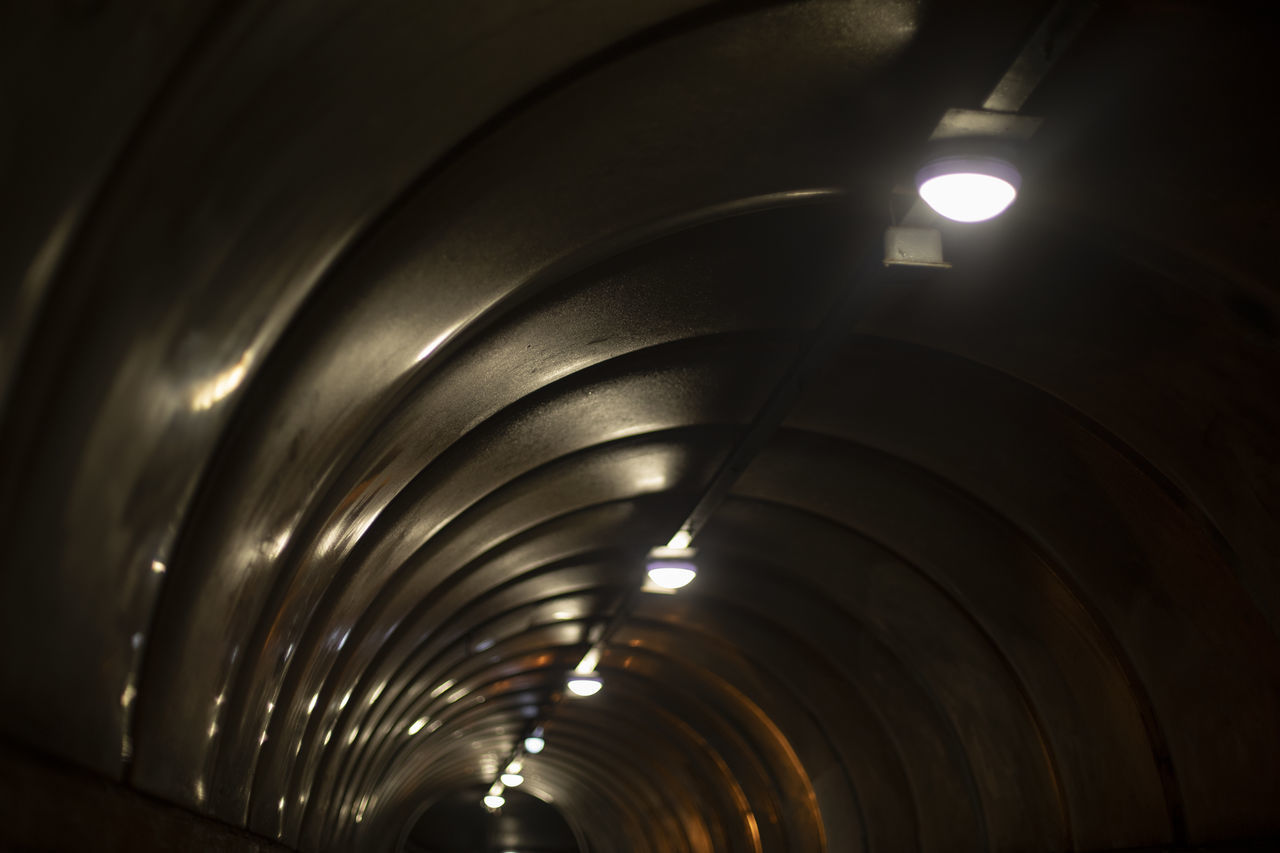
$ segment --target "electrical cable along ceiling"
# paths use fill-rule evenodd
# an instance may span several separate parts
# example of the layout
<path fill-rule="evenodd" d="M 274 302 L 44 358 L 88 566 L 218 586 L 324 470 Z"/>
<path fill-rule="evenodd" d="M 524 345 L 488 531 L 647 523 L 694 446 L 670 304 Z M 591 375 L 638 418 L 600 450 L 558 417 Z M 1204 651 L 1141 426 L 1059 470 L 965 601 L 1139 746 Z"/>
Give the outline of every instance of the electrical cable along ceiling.
<path fill-rule="evenodd" d="M 1158 2 L 962 2 L 332 3 L 14 7 L 0 31 L 15 88 L 2 180 L 27 211 L 3 232 L 0 464 L 3 739 L 132 790 L 299 850 L 524 850 L 568 843 L 590 851 L 1089 851 L 1219 844 L 1280 837 L 1280 300 L 1272 274 L 1276 187 L 1259 107 L 1272 73 L 1264 6 Z M 1007 83 L 1027 95 L 984 116 L 1042 122 L 1016 149 L 1017 201 L 998 219 L 955 225 L 914 203 L 913 179 L 947 110 L 977 111 Z M 672 594 L 641 592 L 646 554 L 693 537 L 697 578 Z M 941 237 L 946 263 L 880 263 L 889 225 Z M 574 668 L 599 680 L 596 696 L 565 689 Z"/>

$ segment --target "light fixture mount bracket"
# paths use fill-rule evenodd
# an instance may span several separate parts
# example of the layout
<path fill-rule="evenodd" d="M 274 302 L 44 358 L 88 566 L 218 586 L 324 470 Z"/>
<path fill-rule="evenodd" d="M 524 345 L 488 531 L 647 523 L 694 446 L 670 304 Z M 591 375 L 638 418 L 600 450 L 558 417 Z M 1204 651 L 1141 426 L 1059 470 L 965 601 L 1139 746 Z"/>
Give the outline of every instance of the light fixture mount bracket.
<path fill-rule="evenodd" d="M 945 111 L 928 140 L 932 143 L 948 140 L 986 140 L 1017 146 L 1028 142 L 1035 134 L 1043 122 L 1042 118 L 998 111 L 953 108 Z"/>

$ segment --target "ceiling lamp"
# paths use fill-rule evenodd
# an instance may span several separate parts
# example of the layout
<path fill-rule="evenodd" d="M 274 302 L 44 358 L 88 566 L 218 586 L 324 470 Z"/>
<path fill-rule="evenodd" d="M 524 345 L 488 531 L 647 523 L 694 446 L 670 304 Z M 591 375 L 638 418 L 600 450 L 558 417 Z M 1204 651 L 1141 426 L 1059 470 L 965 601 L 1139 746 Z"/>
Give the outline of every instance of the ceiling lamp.
<path fill-rule="evenodd" d="M 916 181 L 919 195 L 936 212 L 951 220 L 968 223 L 984 221 L 1001 214 L 1015 200 L 1021 181 L 1020 173 L 1008 160 L 990 156 L 953 156 L 940 157 L 928 162 L 917 172 Z"/>
<path fill-rule="evenodd" d="M 646 562 L 646 569 L 649 580 L 655 585 L 663 589 L 672 590 L 683 588 L 693 581 L 697 574 L 697 568 L 692 559 L 696 552 L 690 548 L 665 548 L 652 548 Z"/>
<path fill-rule="evenodd" d="M 546 745 L 542 726 L 537 726 L 524 740 L 524 750 L 530 754 L 537 754 L 543 751 Z"/>
<path fill-rule="evenodd" d="M 502 807 L 505 803 L 505 799 L 502 795 L 496 794 L 488 794 L 483 799 L 484 804 L 487 808 L 496 810 Z"/>
<path fill-rule="evenodd" d="M 569 677 L 567 684 L 568 690 L 577 696 L 588 697 L 599 693 L 603 686 L 603 681 L 599 674 L 594 672 L 588 672 L 582 673 L 576 672 Z"/>
<path fill-rule="evenodd" d="M 523 776 L 517 773 L 511 773 L 510 772 L 501 774 L 500 779 L 504 786 L 509 787 L 517 787 L 522 784 L 524 780 Z"/>

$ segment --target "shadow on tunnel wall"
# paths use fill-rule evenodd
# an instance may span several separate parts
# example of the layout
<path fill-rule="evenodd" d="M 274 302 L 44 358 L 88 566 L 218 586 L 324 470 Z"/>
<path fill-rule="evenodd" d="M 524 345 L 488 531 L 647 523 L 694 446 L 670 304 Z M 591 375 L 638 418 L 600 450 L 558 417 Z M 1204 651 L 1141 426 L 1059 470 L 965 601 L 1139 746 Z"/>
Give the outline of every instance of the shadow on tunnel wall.
<path fill-rule="evenodd" d="M 885 273 L 884 229 L 912 200 L 917 155 L 946 110 L 975 111 L 1039 25 L 1052 0 L 120 0 L 15 0 L 0 7 L 0 199 L 8 200 L 0 235 L 0 739 L 0 850 L 394 852 L 590 850 L 594 853 L 1058 853 L 1215 848 L 1213 844 L 1280 834 L 1280 234 L 1270 112 L 1276 55 L 1269 3 L 1105 0 L 1019 114 L 1044 123 L 1024 152 L 1021 195 L 1003 218 L 974 226 L 936 222 L 949 266 Z M 676 595 L 642 595 L 643 558 L 703 506 L 698 581 Z M 545 727 L 546 747 L 500 814 L 484 812 L 479 798 L 531 727 Z M 597 650 L 603 693 L 565 699 L 566 674 Z"/>
<path fill-rule="evenodd" d="M 428 806 L 412 825 L 403 845 L 404 853 L 506 853 L 511 850 L 520 853 L 588 853 L 562 815 L 551 805 L 521 791 L 509 789 L 505 793 L 505 805 L 493 812 L 481 804 L 484 787 L 450 793 Z"/>

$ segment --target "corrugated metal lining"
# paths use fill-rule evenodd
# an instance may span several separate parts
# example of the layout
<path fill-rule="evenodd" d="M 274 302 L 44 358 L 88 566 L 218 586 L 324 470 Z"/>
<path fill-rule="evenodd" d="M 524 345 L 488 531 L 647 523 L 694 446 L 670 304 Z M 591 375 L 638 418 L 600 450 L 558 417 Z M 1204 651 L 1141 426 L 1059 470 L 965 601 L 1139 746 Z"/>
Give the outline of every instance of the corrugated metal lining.
<path fill-rule="evenodd" d="M 699 536 L 701 575 L 677 596 L 644 596 L 602 655 L 603 694 L 552 704 L 589 635 L 638 581 L 642 554 L 669 539 L 850 280 L 853 259 L 880 240 L 891 197 L 943 109 L 977 104 L 1045 11 L 1037 3 L 879 3 L 243 4 L 157 16 L 71 6 L 7 26 L 65 62 L 32 89 L 77 109 L 44 126 L 38 97 L 17 104 L 25 156 L 58 176 L 0 247 L 12 276 L 3 393 L 3 729 L 10 737 L 180 805 L 305 850 L 389 849 L 426 802 L 491 782 L 532 719 L 546 719 L 548 749 L 525 763 L 526 790 L 554 804 L 597 851 L 1093 850 L 1256 837 L 1280 832 L 1280 639 L 1277 296 L 1269 269 L 1276 179 L 1246 167 L 1268 145 L 1250 109 L 1263 85 L 1257 21 L 1190 3 L 1108 3 L 1027 108 L 1047 121 L 1027 157 L 1024 199 L 1000 222 L 946 231 L 951 271 L 898 275 L 883 285 Z"/>

